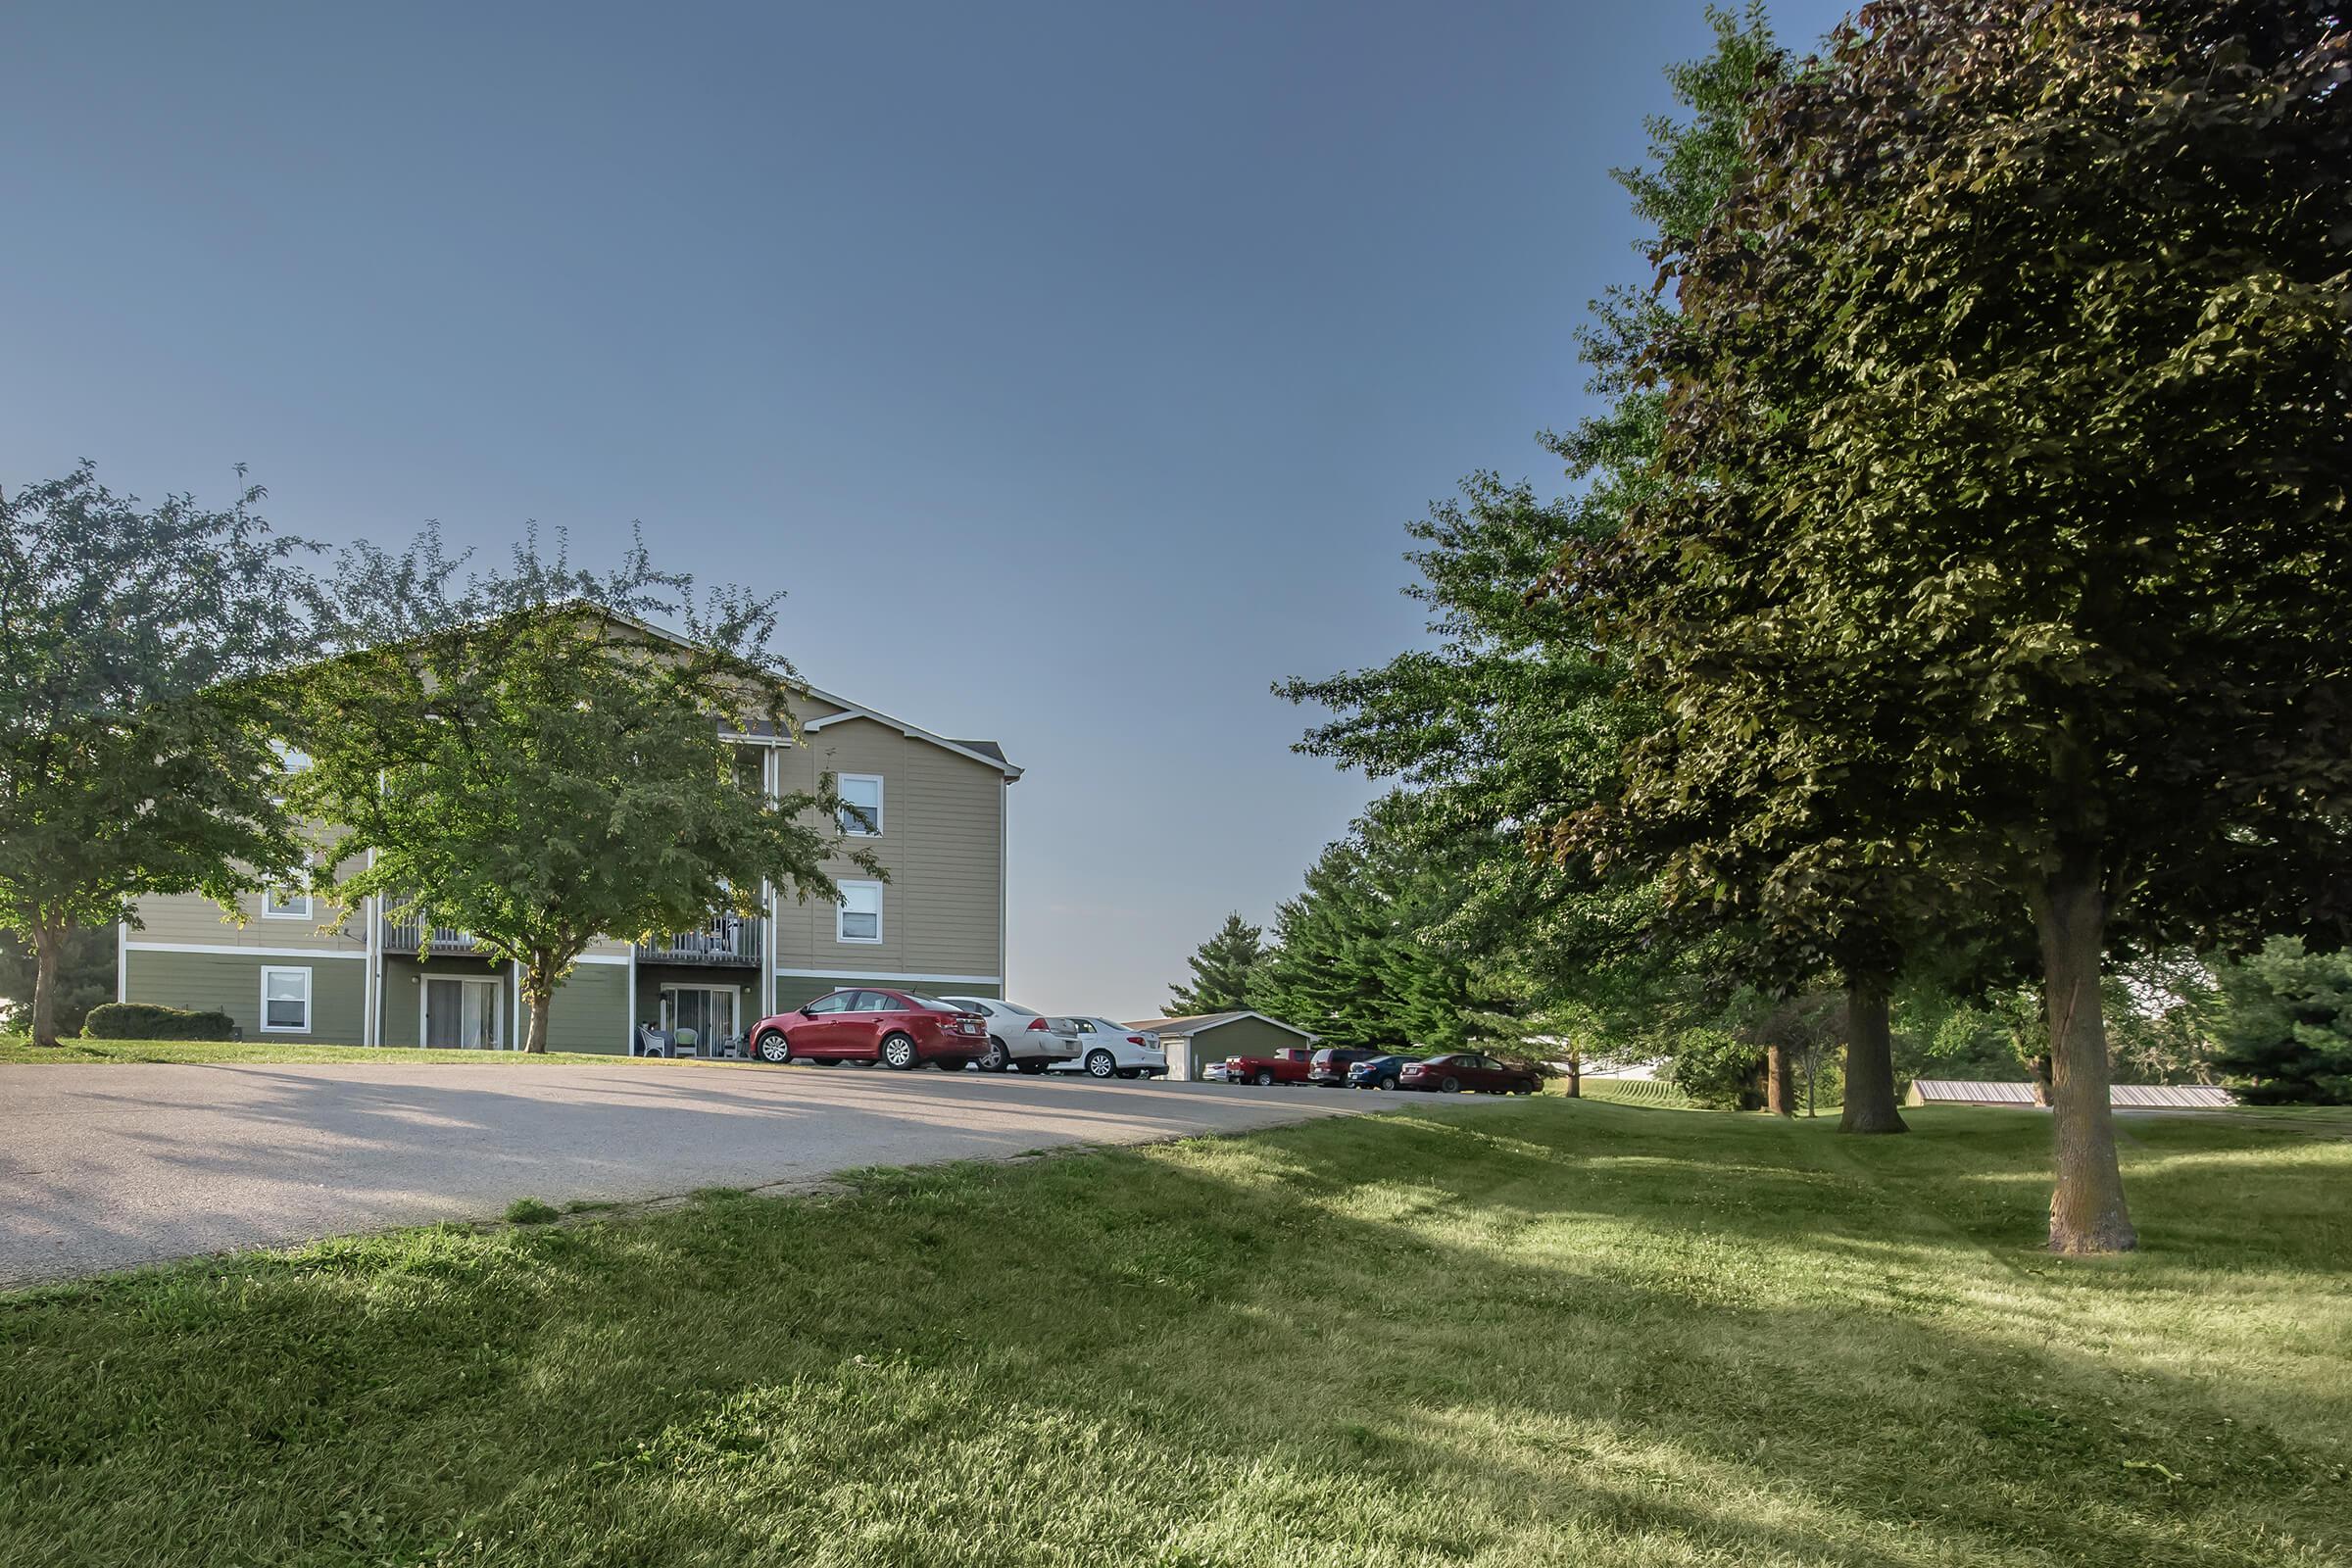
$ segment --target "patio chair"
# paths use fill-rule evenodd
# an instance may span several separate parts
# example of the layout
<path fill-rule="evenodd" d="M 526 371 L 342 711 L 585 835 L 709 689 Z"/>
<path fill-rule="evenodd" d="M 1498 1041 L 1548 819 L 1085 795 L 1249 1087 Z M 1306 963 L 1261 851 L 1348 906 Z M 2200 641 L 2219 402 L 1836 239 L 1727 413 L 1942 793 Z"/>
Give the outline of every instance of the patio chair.
<path fill-rule="evenodd" d="M 669 1038 L 655 1026 L 637 1025 L 634 1054 L 643 1056 L 666 1056 L 671 1054 Z"/>

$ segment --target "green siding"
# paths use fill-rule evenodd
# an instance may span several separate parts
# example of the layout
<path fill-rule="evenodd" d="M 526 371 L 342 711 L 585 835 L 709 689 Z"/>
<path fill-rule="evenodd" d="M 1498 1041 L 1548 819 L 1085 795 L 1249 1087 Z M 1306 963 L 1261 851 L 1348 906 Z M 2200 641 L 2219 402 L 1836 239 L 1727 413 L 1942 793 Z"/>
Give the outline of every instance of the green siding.
<path fill-rule="evenodd" d="M 517 1015 L 512 973 L 507 964 L 468 956 L 452 955 L 423 960 L 402 956 L 385 956 L 382 960 L 382 1045 L 413 1048 L 420 1045 L 421 981 L 425 975 L 473 977 L 490 976 L 505 981 L 505 1026 L 510 1036 L 514 1034 Z"/>
<path fill-rule="evenodd" d="M 558 989 L 551 1003 L 548 1045 L 551 1051 L 625 1054 L 629 1012 L 629 965 L 611 963 L 579 963 Z"/>
<path fill-rule="evenodd" d="M 1190 1037 L 1193 1053 L 1190 1075 L 1197 1080 L 1202 1065 L 1238 1055 L 1262 1056 L 1288 1047 L 1313 1048 L 1320 1044 L 1255 1018 L 1240 1018 Z M 1173 1057 L 1174 1039 L 1162 1039 Z"/>
<path fill-rule="evenodd" d="M 366 962 L 349 957 L 290 957 L 274 956 L 134 950 L 126 954 L 127 1000 L 194 1009 L 219 1009 L 232 1016 L 248 1040 L 286 1040 L 357 1045 L 363 1040 Z M 313 972 L 311 1029 L 301 1032 L 261 1029 L 261 972 L 265 967 L 307 968 Z"/>

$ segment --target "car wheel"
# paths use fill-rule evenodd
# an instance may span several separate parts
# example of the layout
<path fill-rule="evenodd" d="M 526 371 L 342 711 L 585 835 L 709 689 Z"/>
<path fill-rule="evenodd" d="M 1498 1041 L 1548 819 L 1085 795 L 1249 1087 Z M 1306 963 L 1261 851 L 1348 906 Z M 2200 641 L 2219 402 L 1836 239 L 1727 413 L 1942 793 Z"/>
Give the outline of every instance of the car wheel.
<path fill-rule="evenodd" d="M 1009 1053 L 1004 1042 L 992 1036 L 987 1053 L 978 1061 L 983 1071 L 1004 1072 L 1010 1066 Z"/>
<path fill-rule="evenodd" d="M 1109 1079 L 1116 1071 L 1114 1055 L 1107 1050 L 1099 1048 L 1088 1054 L 1085 1059 L 1085 1070 L 1089 1075 L 1098 1079 Z"/>
<path fill-rule="evenodd" d="M 1458 1093 L 1461 1087 L 1457 1078 L 1449 1076 L 1442 1080 L 1441 1089 L 1446 1093 Z"/>
<path fill-rule="evenodd" d="M 1252 1081 L 1259 1086 L 1271 1086 L 1275 1082 L 1274 1077 L 1270 1070 L 1258 1069 Z"/>
<path fill-rule="evenodd" d="M 1377 1080 L 1377 1089 L 1381 1091 L 1396 1091 L 1398 1086 L 1398 1078 L 1394 1075 L 1384 1075 Z"/>
<path fill-rule="evenodd" d="M 783 1032 L 771 1030 L 761 1035 L 757 1042 L 756 1050 L 760 1059 L 772 1064 L 782 1065 L 790 1063 L 791 1055 L 789 1043 Z"/>
<path fill-rule="evenodd" d="M 895 1070 L 910 1070 L 918 1064 L 917 1049 L 911 1038 L 900 1033 L 893 1033 L 883 1040 L 880 1050 L 880 1059 Z"/>

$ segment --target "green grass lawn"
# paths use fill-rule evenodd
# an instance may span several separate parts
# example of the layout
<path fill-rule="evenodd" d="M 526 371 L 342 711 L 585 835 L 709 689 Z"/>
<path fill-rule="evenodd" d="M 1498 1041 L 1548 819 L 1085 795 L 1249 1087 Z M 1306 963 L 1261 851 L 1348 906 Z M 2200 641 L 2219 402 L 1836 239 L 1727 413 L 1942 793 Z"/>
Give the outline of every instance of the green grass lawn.
<path fill-rule="evenodd" d="M 1544 1099 L 1316 1123 L 1247 1138 L 854 1178 L 841 1197 L 784 1201 L 708 1192 L 679 1209 L 485 1230 L 432 1229 L 0 1298 L 0 1559 L 16 1568 L 74 1563 L 1115 1564 L 2264 1564 L 2344 1563 L 2352 1542 L 2352 1145 L 2217 1117 L 2128 1120 L 2125 1152 L 2147 1251 L 2116 1260 L 2062 1262 L 2039 1251 L 2048 1122 L 2013 1111 L 1919 1110 L 1911 1138 L 1853 1141 L 1816 1125 Z"/>
<path fill-rule="evenodd" d="M 552 1053 L 533 1056 L 517 1052 L 357 1047 L 322 1043 L 151 1041 L 124 1041 L 67 1038 L 55 1048 L 34 1047 L 26 1036 L 0 1034 L 0 1065 L 109 1062 L 221 1063 L 416 1063 L 460 1064 L 485 1062 L 609 1062 L 621 1057 L 585 1053 Z"/>

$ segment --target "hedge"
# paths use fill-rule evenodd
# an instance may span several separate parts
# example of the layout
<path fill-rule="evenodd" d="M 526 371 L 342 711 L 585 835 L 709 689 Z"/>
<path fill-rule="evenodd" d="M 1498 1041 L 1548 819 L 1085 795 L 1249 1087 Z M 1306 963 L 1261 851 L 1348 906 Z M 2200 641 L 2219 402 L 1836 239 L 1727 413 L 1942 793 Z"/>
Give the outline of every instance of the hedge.
<path fill-rule="evenodd" d="M 241 1032 L 230 1015 L 219 1010 L 189 1010 L 150 1004 L 108 1002 L 92 1008 L 85 1019 L 82 1036 L 93 1039 L 231 1041 L 241 1038 Z"/>

